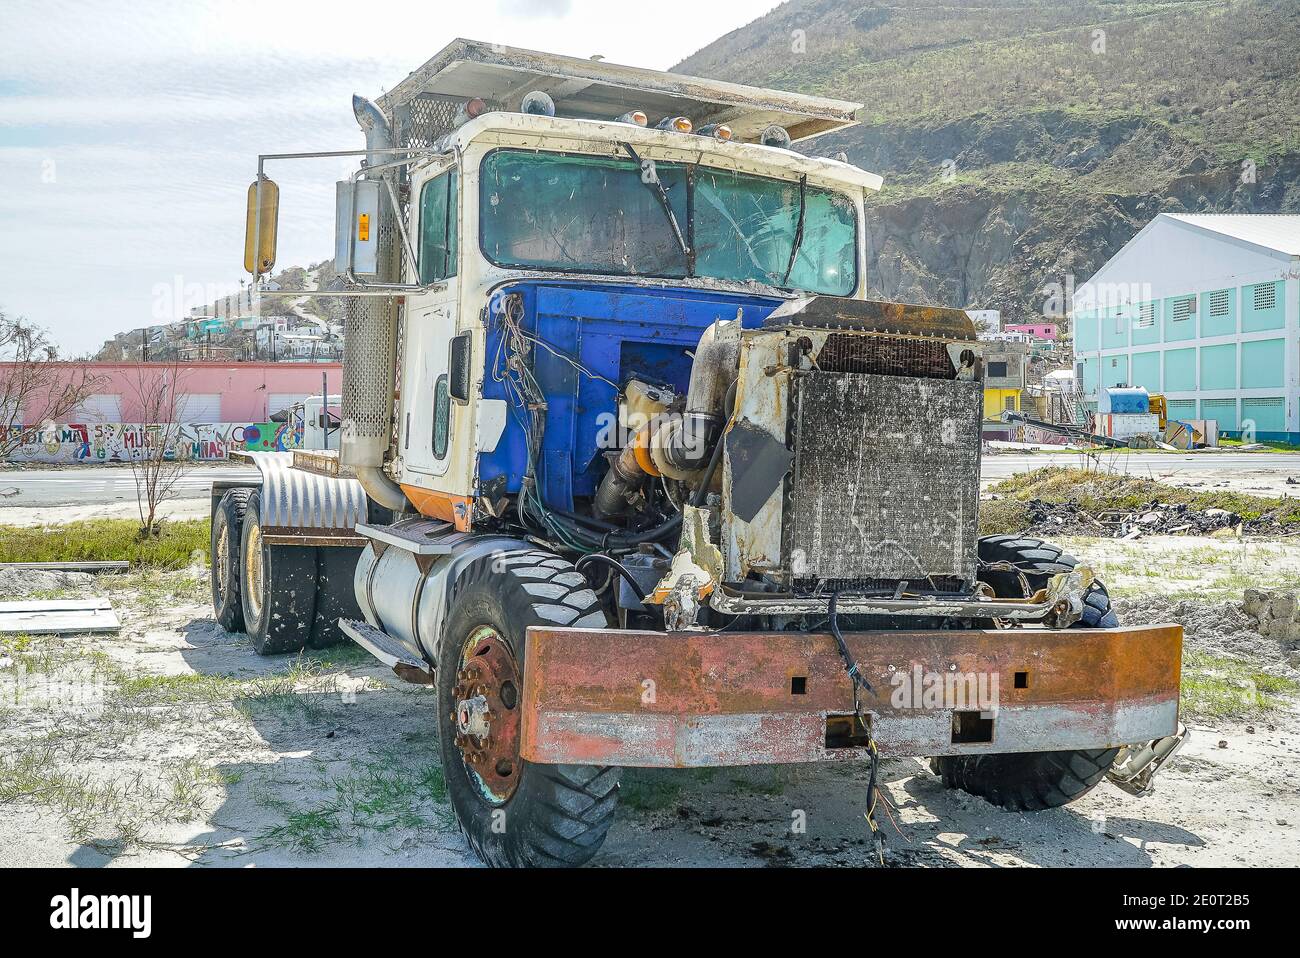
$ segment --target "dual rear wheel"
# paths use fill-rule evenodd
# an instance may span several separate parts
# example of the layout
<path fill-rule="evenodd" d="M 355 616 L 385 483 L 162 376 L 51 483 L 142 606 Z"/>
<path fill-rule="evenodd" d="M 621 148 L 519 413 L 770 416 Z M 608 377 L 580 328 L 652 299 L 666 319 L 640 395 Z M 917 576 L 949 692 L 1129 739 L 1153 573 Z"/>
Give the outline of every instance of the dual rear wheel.
<path fill-rule="evenodd" d="M 323 547 L 270 544 L 263 532 L 261 520 L 261 491 L 249 488 L 228 489 L 214 510 L 211 533 L 212 595 L 215 620 L 228 632 L 244 632 L 259 655 L 270 655 L 331 646 L 344 638 L 337 625 L 338 618 L 360 618 L 353 591 L 352 574 L 360 550 L 349 547 Z"/>

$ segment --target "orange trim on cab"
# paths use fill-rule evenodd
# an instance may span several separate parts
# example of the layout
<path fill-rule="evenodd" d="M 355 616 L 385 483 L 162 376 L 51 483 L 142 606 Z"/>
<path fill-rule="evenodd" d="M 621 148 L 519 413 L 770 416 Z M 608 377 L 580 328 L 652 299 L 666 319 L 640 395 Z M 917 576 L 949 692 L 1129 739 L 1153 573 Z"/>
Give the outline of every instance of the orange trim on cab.
<path fill-rule="evenodd" d="M 410 484 L 401 484 L 401 488 L 411 502 L 422 515 L 452 522 L 458 531 L 469 532 L 471 527 L 472 497 L 462 496 L 428 490 Z"/>

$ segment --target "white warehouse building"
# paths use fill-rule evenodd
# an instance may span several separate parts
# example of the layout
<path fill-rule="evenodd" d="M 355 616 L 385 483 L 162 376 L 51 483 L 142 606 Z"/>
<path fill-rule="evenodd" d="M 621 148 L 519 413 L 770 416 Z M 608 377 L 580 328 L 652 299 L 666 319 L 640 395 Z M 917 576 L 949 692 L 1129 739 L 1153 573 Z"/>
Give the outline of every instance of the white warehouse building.
<path fill-rule="evenodd" d="M 1074 294 L 1072 314 L 1076 372 L 1086 403 L 1095 411 L 1098 388 L 1117 385 L 1141 386 L 1166 396 L 1171 419 L 1215 419 L 1222 434 L 1252 433 L 1260 439 L 1300 442 L 1300 214 L 1159 214 Z"/>

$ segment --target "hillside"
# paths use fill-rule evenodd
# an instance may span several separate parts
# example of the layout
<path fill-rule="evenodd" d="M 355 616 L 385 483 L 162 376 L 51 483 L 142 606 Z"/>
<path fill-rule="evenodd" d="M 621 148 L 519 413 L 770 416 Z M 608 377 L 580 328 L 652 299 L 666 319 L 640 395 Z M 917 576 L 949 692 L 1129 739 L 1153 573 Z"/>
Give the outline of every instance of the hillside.
<path fill-rule="evenodd" d="M 1158 211 L 1300 211 L 1300 4 L 1292 0 L 914 0 L 793 0 L 704 48 L 674 68 L 681 72 L 858 100 L 865 104 L 861 126 L 810 142 L 810 151 L 830 155 L 844 150 L 854 163 L 885 176 L 885 189 L 870 205 L 868 234 L 873 293 L 909 301 L 1001 309 L 1008 319 L 1040 313 L 1047 283 L 1083 282 Z"/>

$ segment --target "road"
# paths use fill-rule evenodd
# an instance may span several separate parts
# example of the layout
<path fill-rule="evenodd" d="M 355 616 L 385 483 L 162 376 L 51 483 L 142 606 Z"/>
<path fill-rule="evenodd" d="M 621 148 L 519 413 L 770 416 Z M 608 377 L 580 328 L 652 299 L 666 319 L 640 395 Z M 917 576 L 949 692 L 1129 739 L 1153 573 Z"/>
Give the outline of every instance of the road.
<path fill-rule="evenodd" d="M 63 469 L 0 471 L 0 508 L 30 508 L 128 502 L 134 504 L 136 497 L 136 484 L 130 468 L 125 466 L 95 466 Z M 197 467 L 187 472 L 177 481 L 177 499 L 205 499 L 213 481 L 233 479 L 258 474 L 252 466 L 221 465 Z"/>
<path fill-rule="evenodd" d="M 1059 453 L 1045 454 L 1002 454 L 984 456 L 982 463 L 982 479 L 985 485 L 1017 474 L 1051 465 L 1093 468 L 1157 480 L 1194 488 L 1231 488 L 1237 491 L 1263 495 L 1299 494 L 1300 487 L 1286 482 L 1289 478 L 1300 479 L 1300 456 L 1286 453 L 1204 452 L 1194 454 L 1097 452 L 1088 455 Z"/>
<path fill-rule="evenodd" d="M 1212 487 L 1225 484 L 1242 491 L 1272 494 L 1299 493 L 1300 487 L 1286 483 L 1288 478 L 1300 478 L 1300 455 L 1289 454 L 1220 452 L 1189 455 L 1126 453 L 1097 453 L 1097 467 L 1194 487 Z M 16 509 L 41 509 L 135 502 L 135 483 L 128 466 L 98 466 L 57 469 L 0 471 L 0 512 Z M 1067 454 L 1003 454 L 984 456 L 981 476 L 986 484 L 1046 465 L 1081 465 L 1085 457 Z M 178 501 L 205 501 L 211 482 L 256 475 L 251 466 L 217 465 L 198 466 L 185 474 L 178 484 Z"/>

